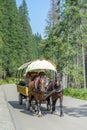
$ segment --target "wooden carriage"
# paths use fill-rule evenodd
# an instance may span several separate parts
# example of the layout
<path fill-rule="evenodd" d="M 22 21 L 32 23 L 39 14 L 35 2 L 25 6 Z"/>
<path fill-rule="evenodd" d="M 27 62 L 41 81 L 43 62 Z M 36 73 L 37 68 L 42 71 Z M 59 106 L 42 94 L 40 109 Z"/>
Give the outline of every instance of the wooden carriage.
<path fill-rule="evenodd" d="M 23 103 L 23 99 L 27 99 L 25 100 L 26 102 L 25 101 L 26 105 L 26 109 L 30 108 L 29 107 L 29 97 L 33 95 L 33 96 L 37 96 L 34 98 L 38 98 L 38 96 L 40 100 L 44 101 L 47 97 L 48 96 L 50 96 L 48 95 L 52 93 L 47 93 L 48 94 L 42 93 L 35 91 L 34 81 L 29 82 L 28 86 L 27 84 L 26 86 L 23 80 L 24 79 L 20 77 L 23 75 L 24 75 L 23 73 L 25 69 L 25 75 L 26 74 L 29 72 L 34 71 L 36 74 L 36 69 L 37 71 L 40 70 L 42 71 L 42 69 L 46 70 L 50 70 L 56 72 L 56 68 L 55 67 L 51 62 L 44 60 L 37 60 L 33 62 L 30 62 L 26 63 L 19 67 L 17 73 L 17 78 L 18 76 L 20 80 L 17 84 L 17 91 L 19 94 L 19 104 L 21 105 Z"/>
<path fill-rule="evenodd" d="M 33 86 L 33 87 L 29 86 L 25 86 L 24 84 L 18 83 L 17 86 L 17 91 L 19 94 L 19 104 L 22 105 L 23 101 L 23 99 L 27 99 L 29 97 L 29 93 L 30 94 L 33 92 L 34 85 L 32 81 L 31 83 Z"/>

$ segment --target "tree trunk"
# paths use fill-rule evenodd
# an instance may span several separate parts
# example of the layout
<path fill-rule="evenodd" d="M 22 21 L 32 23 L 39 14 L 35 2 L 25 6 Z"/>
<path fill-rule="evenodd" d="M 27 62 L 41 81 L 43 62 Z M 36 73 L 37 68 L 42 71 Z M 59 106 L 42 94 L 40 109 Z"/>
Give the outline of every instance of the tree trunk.
<path fill-rule="evenodd" d="M 84 89 L 86 89 L 86 77 L 85 64 L 85 51 L 83 45 L 82 46 L 82 52 L 83 64 L 83 68 L 84 80 Z"/>

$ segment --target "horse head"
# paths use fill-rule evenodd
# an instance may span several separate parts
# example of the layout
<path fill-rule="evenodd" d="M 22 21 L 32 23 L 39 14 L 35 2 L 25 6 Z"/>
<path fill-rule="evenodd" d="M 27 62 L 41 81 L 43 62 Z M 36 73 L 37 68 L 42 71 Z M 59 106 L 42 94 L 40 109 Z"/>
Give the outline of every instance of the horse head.
<path fill-rule="evenodd" d="M 61 87 L 60 78 L 60 73 L 56 73 L 55 78 L 56 79 L 51 80 L 49 83 L 48 87 L 48 91 L 51 91 L 55 89 L 55 90 L 60 88 Z"/>
<path fill-rule="evenodd" d="M 55 83 L 56 87 L 59 87 L 60 85 L 61 76 L 60 73 L 56 73 L 55 78 Z"/>
<path fill-rule="evenodd" d="M 38 87 L 40 91 L 45 92 L 47 91 L 48 84 L 48 80 L 46 76 L 42 77 L 41 77 L 39 81 Z"/>

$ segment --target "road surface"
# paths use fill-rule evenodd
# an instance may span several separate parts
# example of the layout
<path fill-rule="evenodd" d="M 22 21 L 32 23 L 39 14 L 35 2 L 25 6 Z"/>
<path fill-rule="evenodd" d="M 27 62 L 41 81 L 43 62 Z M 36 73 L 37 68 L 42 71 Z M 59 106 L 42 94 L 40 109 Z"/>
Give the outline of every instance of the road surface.
<path fill-rule="evenodd" d="M 3 90 L 7 101 L 8 107 L 12 117 L 13 122 L 15 126 L 16 130 L 87 130 L 87 101 L 83 101 L 83 100 L 76 99 L 69 97 L 64 97 L 64 101 L 63 102 L 64 106 L 63 108 L 64 112 L 64 116 L 62 117 L 59 116 L 59 106 L 58 108 L 59 102 L 57 102 L 57 106 L 56 107 L 57 111 L 56 113 L 52 115 L 51 113 L 46 111 L 46 107 L 44 106 L 42 106 L 42 111 L 43 115 L 42 117 L 38 117 L 35 113 L 32 113 L 26 110 L 25 106 L 25 102 L 24 101 L 23 105 L 19 105 L 18 100 L 18 95 L 16 85 L 12 84 L 8 85 L 3 85 Z"/>

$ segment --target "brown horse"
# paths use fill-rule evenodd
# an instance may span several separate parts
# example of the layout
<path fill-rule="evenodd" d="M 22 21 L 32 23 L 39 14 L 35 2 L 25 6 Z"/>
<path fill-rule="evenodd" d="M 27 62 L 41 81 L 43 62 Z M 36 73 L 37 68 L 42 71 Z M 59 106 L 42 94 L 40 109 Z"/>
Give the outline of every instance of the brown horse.
<path fill-rule="evenodd" d="M 46 101 L 46 95 L 45 97 L 47 90 L 47 80 L 46 76 L 41 76 L 37 78 L 35 78 L 37 79 L 29 83 L 29 92 L 28 101 L 29 105 L 28 106 L 28 110 L 29 108 L 31 112 L 32 110 L 32 102 L 34 99 L 35 103 L 35 111 L 37 112 L 38 116 L 42 116 L 41 109 L 41 104 L 45 99 Z"/>
<path fill-rule="evenodd" d="M 60 101 L 60 116 L 63 116 L 63 108 L 62 110 L 63 106 L 63 91 L 60 81 L 60 74 L 58 73 L 56 73 L 55 80 L 51 81 L 49 84 L 48 91 L 53 91 L 54 89 L 54 91 L 50 97 L 51 97 L 52 101 L 52 113 L 56 112 L 55 111 L 55 108 L 57 100 L 59 99 Z M 50 101 L 48 96 L 48 107 L 50 105 Z"/>

